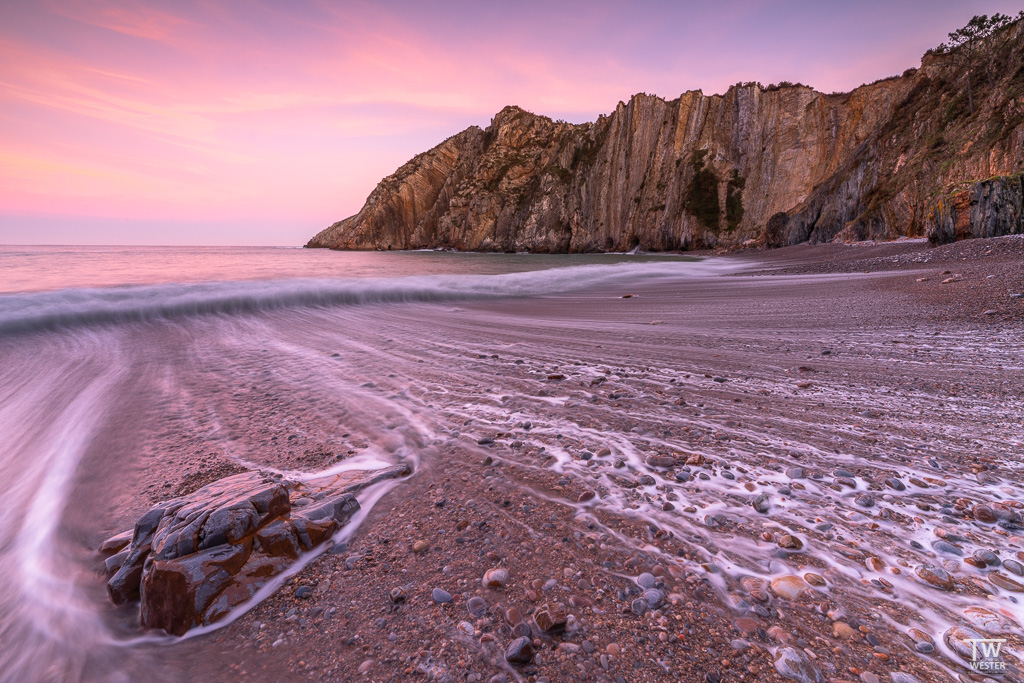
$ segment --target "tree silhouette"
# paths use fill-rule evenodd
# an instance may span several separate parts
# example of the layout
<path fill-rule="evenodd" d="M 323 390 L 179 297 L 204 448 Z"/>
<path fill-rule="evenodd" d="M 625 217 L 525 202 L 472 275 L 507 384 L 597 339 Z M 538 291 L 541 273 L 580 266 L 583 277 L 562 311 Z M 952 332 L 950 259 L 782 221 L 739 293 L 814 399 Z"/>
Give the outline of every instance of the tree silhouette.
<path fill-rule="evenodd" d="M 948 34 L 949 42 L 941 44 L 937 47 L 938 52 L 951 54 L 959 67 L 964 68 L 967 79 L 967 90 L 970 114 L 973 115 L 975 110 L 973 89 L 975 72 L 979 68 L 979 64 L 983 64 L 990 87 L 994 87 L 995 58 L 1000 49 L 1009 38 L 1009 33 L 1000 31 L 1013 22 L 1024 18 L 1024 11 L 1020 11 L 1016 18 L 997 13 L 990 17 L 986 15 L 976 15 L 963 27 Z"/>

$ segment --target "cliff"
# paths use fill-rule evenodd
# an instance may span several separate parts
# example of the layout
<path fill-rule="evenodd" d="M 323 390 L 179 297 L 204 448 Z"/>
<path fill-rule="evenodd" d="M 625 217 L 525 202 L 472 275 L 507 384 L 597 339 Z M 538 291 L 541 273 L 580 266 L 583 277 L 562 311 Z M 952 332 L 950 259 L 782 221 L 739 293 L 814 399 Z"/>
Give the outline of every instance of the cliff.
<path fill-rule="evenodd" d="M 574 125 L 506 106 L 485 129 L 473 126 L 408 162 L 375 188 L 358 214 L 334 224 L 315 236 L 306 246 L 345 249 L 402 249 L 448 247 L 463 250 L 555 252 L 624 251 L 635 247 L 655 251 L 734 245 L 755 240 L 768 246 L 834 240 L 888 239 L 930 233 L 936 241 L 995 231 L 1020 231 L 1020 180 L 994 178 L 1024 171 L 1024 23 L 1016 22 L 987 72 L 993 76 L 975 83 L 975 111 L 969 112 L 964 73 L 952 55 L 927 54 L 920 68 L 841 94 L 824 94 L 802 85 L 739 84 L 720 96 L 689 92 L 671 101 L 640 93 L 592 123 Z M 987 220 L 991 228 L 976 227 L 974 220 Z M 988 209 L 972 209 L 977 202 L 987 202 Z M 973 189 L 981 181 L 989 189 Z"/>

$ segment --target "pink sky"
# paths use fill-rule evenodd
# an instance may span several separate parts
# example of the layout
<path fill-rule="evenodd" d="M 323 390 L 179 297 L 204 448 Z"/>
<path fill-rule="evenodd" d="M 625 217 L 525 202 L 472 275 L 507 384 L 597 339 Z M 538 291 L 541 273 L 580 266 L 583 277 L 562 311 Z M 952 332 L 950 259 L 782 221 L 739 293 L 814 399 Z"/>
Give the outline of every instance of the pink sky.
<path fill-rule="evenodd" d="M 41 0 L 0 5 L 0 244 L 301 244 L 327 224 L 356 212 L 376 182 L 416 154 L 472 124 L 483 126 L 507 103 L 573 122 L 592 120 L 636 92 L 654 93 L 670 99 L 691 88 L 720 93 L 735 81 L 801 81 L 824 91 L 844 90 L 918 65 L 921 54 L 976 14 L 1017 13 L 1024 1 L 869 0 L 853 3 L 747 0 L 709 2 L 428 2 L 246 1 Z"/>

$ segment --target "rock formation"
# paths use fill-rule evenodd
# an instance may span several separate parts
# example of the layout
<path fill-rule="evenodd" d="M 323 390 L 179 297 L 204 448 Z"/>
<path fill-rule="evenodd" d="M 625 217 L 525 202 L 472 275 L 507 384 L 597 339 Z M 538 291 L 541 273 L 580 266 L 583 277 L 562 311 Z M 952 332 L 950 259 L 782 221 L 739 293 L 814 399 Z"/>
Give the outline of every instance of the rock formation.
<path fill-rule="evenodd" d="M 844 93 L 824 94 L 802 85 L 737 84 L 721 96 L 689 91 L 672 102 L 640 93 L 593 123 L 574 125 L 506 106 L 485 129 L 471 127 L 408 162 L 377 186 L 358 213 L 323 230 L 306 245 L 342 249 L 456 248 L 462 250 L 555 252 L 625 251 L 637 247 L 652 251 L 733 245 L 756 240 L 768 246 L 813 242 L 922 236 L 934 226 L 940 240 L 949 235 L 950 220 L 972 226 L 955 234 L 988 234 L 992 230 L 1022 230 L 1003 217 L 1013 193 L 993 184 L 982 193 L 989 208 L 948 214 L 952 194 L 978 181 L 1024 171 L 1024 21 L 1005 29 L 1013 33 L 993 57 L 997 78 L 975 84 L 975 112 L 968 111 L 963 73 L 951 55 L 927 54 L 920 68 Z"/>
<path fill-rule="evenodd" d="M 403 465 L 375 471 L 353 471 L 304 482 L 292 482 L 257 472 L 248 472 L 224 478 L 191 494 L 156 505 L 138 520 L 134 529 L 107 540 L 100 548 L 108 576 L 108 592 L 115 605 L 141 601 L 140 620 L 144 628 L 158 628 L 179 636 L 193 627 L 212 623 L 249 598 L 306 552 L 325 542 L 360 509 L 354 493 L 372 483 L 409 473 L 408 467 Z"/>

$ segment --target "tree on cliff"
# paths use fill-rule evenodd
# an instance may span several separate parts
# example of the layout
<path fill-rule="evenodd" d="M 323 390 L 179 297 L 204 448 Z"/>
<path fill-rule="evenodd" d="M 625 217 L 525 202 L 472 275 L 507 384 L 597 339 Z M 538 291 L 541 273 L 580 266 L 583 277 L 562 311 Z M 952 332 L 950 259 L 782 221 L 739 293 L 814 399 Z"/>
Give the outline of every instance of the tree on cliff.
<path fill-rule="evenodd" d="M 940 44 L 936 50 L 940 53 L 947 53 L 953 56 L 958 67 L 965 70 L 967 81 L 967 91 L 970 115 L 975 111 L 973 90 L 975 73 L 983 63 L 990 87 L 994 87 L 995 60 L 1001 49 L 1009 39 L 1009 32 L 1002 30 L 1015 21 L 1024 18 L 1024 11 L 1020 11 L 1016 18 L 997 13 L 990 17 L 986 15 L 976 15 L 963 27 L 948 34 L 949 42 Z"/>

